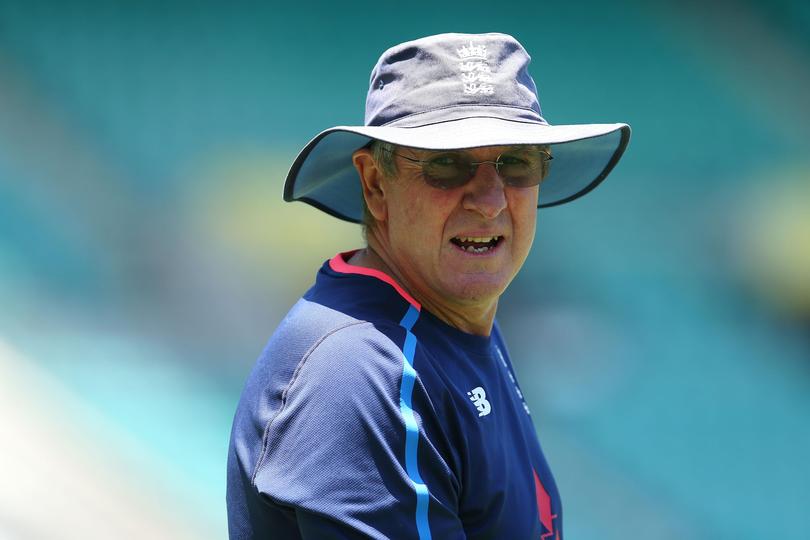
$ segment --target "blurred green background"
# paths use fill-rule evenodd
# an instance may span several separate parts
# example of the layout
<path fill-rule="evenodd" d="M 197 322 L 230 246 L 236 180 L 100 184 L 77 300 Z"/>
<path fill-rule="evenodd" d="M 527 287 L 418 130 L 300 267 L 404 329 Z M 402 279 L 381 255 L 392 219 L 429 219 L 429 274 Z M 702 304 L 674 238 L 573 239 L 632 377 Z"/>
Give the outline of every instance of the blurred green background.
<path fill-rule="evenodd" d="M 225 463 L 231 419 L 247 372 L 280 318 L 311 282 L 321 261 L 362 244 L 358 227 L 334 220 L 305 205 L 281 203 L 282 180 L 297 150 L 319 131 L 336 124 L 361 124 L 368 75 L 380 52 L 396 43 L 434 33 L 499 31 L 515 35 L 529 50 L 545 116 L 552 123 L 628 122 L 635 131 L 627 154 L 605 184 L 580 202 L 541 211 L 532 256 L 502 302 L 499 317 L 563 500 L 569 539 L 810 539 L 810 28 L 810 4 L 803 0 L 548 2 L 268 2 L 0 2 L 0 538 L 225 538 Z"/>

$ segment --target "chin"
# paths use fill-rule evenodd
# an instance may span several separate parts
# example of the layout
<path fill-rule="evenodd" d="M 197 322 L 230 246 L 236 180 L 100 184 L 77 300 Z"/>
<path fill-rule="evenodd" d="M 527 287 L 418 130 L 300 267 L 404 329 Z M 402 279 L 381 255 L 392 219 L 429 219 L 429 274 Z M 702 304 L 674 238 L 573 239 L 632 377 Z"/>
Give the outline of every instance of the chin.
<path fill-rule="evenodd" d="M 456 282 L 452 287 L 454 295 L 461 303 L 478 303 L 484 301 L 490 301 L 497 300 L 507 287 L 509 281 L 502 279 L 495 279 L 495 276 L 486 276 L 485 280 L 482 275 L 477 279 L 473 276 L 468 275 Z"/>

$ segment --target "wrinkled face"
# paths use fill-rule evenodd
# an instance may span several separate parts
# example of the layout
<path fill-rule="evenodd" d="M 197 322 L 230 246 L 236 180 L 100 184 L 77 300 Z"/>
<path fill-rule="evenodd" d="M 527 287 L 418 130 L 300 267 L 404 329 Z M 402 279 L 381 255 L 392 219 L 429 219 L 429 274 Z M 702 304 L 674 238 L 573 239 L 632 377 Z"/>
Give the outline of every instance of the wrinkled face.
<path fill-rule="evenodd" d="M 396 272 L 418 293 L 444 305 L 459 306 L 485 303 L 497 300 L 525 261 L 534 238 L 539 187 L 515 187 L 506 185 L 492 163 L 479 164 L 471 180 L 464 185 L 443 189 L 432 186 L 424 178 L 424 165 L 407 159 L 425 160 L 436 157 L 440 153 L 410 148 L 398 148 L 396 158 L 398 173 L 396 178 L 386 179 L 386 235 Z M 505 152 L 520 150 L 512 147 L 482 147 L 460 151 L 467 159 L 477 162 L 494 161 Z"/>

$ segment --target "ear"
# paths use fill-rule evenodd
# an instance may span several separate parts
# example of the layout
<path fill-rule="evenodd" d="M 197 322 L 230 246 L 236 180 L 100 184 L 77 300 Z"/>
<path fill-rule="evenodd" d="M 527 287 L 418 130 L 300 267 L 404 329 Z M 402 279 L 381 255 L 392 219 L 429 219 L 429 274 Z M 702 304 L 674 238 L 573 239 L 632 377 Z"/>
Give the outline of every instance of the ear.
<path fill-rule="evenodd" d="M 375 162 L 372 151 L 367 148 L 361 148 L 352 154 L 352 161 L 359 174 L 363 195 L 370 213 L 376 221 L 385 221 L 387 214 L 387 210 L 383 183 L 384 175 Z"/>

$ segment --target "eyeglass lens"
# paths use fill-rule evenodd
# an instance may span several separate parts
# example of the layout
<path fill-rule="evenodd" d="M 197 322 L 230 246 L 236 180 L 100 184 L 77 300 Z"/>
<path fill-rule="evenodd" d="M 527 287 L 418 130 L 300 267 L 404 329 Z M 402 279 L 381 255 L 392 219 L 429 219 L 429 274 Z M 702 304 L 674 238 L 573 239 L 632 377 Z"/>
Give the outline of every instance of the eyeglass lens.
<path fill-rule="evenodd" d="M 460 153 L 443 153 L 421 161 L 423 165 L 423 173 L 426 180 L 432 186 L 443 189 L 448 189 L 461 186 L 468 182 L 475 174 L 478 166 L 485 164 L 492 164 L 506 185 L 514 187 L 531 187 L 539 184 L 547 175 L 551 156 L 545 152 L 540 150 L 501 154 L 495 161 L 474 161 L 467 155 Z"/>

